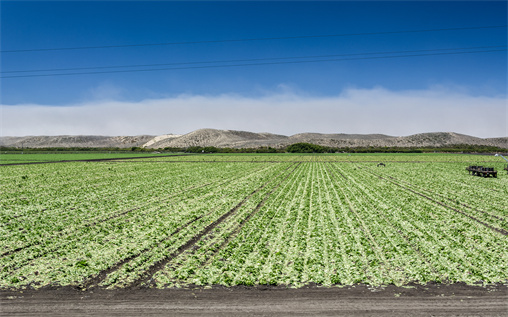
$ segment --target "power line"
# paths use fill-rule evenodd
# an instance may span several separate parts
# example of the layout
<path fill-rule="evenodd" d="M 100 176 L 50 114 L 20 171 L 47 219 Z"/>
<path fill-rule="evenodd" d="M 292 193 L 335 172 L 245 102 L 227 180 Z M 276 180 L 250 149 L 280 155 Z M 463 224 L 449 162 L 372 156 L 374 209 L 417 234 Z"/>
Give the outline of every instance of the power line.
<path fill-rule="evenodd" d="M 159 66 L 182 65 L 204 64 L 219 63 L 253 62 L 254 61 L 281 60 L 293 59 L 316 58 L 323 58 L 345 56 L 371 55 L 390 54 L 412 53 L 423 52 L 443 51 L 460 50 L 481 49 L 485 49 L 506 47 L 506 45 L 499 45 L 497 46 L 464 47 L 458 48 L 442 48 L 436 49 L 416 50 L 394 51 L 360 53 L 341 54 L 323 55 L 302 56 L 282 57 L 248 59 L 225 60 L 205 61 L 182 62 L 149 64 L 120 65 L 116 66 L 104 66 L 86 67 L 64 68 L 41 69 L 27 70 L 16 70 L 0 72 L 0 74 L 15 73 L 28 73 L 39 72 L 62 71 L 87 70 L 98 69 L 128 68 L 131 67 L 150 67 Z"/>
<path fill-rule="evenodd" d="M 150 72 L 149 71 L 177 70 L 192 69 L 219 68 L 252 66 L 269 65 L 292 64 L 314 63 L 321 62 L 331 62 L 351 60 L 359 60 L 382 59 L 393 58 L 416 57 L 425 56 L 448 55 L 454 55 L 478 53 L 495 52 L 507 51 L 507 49 L 495 49 L 491 50 L 487 50 L 464 52 L 454 52 L 434 53 L 420 54 L 400 55 L 388 56 L 366 57 L 345 58 L 339 59 L 312 60 L 302 61 L 269 62 L 240 64 L 220 65 L 195 66 L 185 67 L 158 68 L 154 69 L 123 70 L 111 71 L 86 72 L 68 73 L 46 74 L 25 75 L 1 76 L 2 79 L 28 77 L 44 77 L 59 76 L 82 75 L 117 73 Z"/>
<path fill-rule="evenodd" d="M 394 31 L 376 32 L 354 33 L 333 34 L 325 35 L 306 35 L 298 36 L 276 37 L 257 38 L 237 39 L 215 40 L 190 41 L 180 42 L 150 43 L 138 44 L 116 45 L 92 46 L 72 47 L 50 48 L 23 49 L 7 50 L 2 50 L 0 53 L 15 53 L 26 52 L 49 51 L 76 50 L 95 49 L 120 48 L 127 47 L 159 46 L 172 45 L 182 45 L 193 44 L 214 43 L 239 42 L 274 40 L 299 39 L 312 38 L 340 37 L 349 36 L 374 35 L 390 34 L 413 33 L 432 32 L 482 29 L 506 28 L 508 25 L 501 25 L 499 26 L 488 26 L 472 27 L 450 28 L 416 30 Z"/>

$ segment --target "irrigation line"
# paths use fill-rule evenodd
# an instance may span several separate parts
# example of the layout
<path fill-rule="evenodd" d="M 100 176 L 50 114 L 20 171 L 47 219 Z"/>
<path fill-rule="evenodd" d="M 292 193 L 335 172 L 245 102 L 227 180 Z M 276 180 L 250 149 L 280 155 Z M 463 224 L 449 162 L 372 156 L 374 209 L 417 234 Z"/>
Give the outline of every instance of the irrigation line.
<path fill-rule="evenodd" d="M 110 274 L 118 270 L 122 266 L 127 263 L 137 258 L 152 249 L 154 245 L 147 247 L 137 253 L 130 256 L 119 261 L 113 265 L 106 269 L 101 271 L 96 275 L 88 278 L 79 288 L 85 290 L 91 287 L 97 286 Z M 221 206 L 217 206 L 217 208 L 213 209 L 209 212 L 193 219 L 189 221 L 183 225 L 179 227 L 169 235 L 163 239 L 156 242 L 160 247 L 163 242 L 168 240 L 190 225 L 198 220 L 211 214 Z"/>

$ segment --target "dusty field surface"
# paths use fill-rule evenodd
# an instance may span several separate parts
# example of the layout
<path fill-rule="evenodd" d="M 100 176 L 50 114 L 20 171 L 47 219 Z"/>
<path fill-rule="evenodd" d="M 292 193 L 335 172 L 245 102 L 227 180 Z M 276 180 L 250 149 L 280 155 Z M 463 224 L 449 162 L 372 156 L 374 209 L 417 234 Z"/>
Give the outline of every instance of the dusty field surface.
<path fill-rule="evenodd" d="M 127 289 L 110 291 L 98 289 L 85 291 L 69 288 L 15 291 L 0 291 L 0 315 L 5 316 L 197 316 L 329 316 L 508 316 L 508 285 L 499 285 L 486 288 L 468 286 L 464 284 L 443 285 L 436 284 L 409 288 L 391 286 L 373 289 L 363 285 L 341 288 L 328 288 L 312 287 L 297 289 L 288 289 L 277 287 L 264 287 L 246 288 L 242 287 L 202 289 Z"/>

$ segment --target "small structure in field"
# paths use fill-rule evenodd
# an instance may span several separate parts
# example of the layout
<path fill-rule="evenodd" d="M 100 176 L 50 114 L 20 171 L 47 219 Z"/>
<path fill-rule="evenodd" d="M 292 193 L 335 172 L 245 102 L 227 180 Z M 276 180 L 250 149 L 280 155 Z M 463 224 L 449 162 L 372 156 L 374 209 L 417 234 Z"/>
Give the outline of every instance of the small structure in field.
<path fill-rule="evenodd" d="M 485 177 L 489 177 L 491 176 L 495 178 L 497 178 L 497 171 L 492 167 L 474 166 L 470 166 L 465 169 L 469 171 L 469 174 L 471 174 L 475 176 Z"/>
<path fill-rule="evenodd" d="M 383 163 L 381 162 L 377 164 L 377 167 L 381 166 L 385 167 L 386 165 Z"/>

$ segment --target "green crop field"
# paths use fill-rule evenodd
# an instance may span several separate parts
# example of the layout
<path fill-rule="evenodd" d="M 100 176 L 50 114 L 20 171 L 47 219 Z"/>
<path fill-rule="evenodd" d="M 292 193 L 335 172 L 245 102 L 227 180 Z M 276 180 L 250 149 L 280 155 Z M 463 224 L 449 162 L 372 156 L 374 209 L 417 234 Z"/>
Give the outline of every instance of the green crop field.
<path fill-rule="evenodd" d="M 177 154 L 147 153 L 124 152 L 118 153 L 98 152 L 94 153 L 88 152 L 70 152 L 62 151 L 64 152 L 46 153 L 31 152 L 25 153 L 14 153 L 10 152 L 0 153 L 0 165 L 5 164 L 12 164 L 44 162 L 74 161 L 85 160 L 107 160 L 119 158 L 148 157 L 155 156 L 179 155 Z"/>
<path fill-rule="evenodd" d="M 69 285 L 87 289 L 97 287 L 115 288 L 147 286 L 163 288 L 199 285 L 279 285 L 299 287 L 309 284 L 340 286 L 357 284 L 382 285 L 438 282 L 443 283 L 492 284 L 508 282 L 508 180 L 503 159 L 489 155 L 429 154 L 335 154 L 311 155 L 283 154 L 227 154 L 163 157 L 94 162 L 0 166 L 0 288 L 37 288 L 50 285 Z M 469 175 L 465 168 L 469 165 L 494 166 L 498 171 L 498 178 L 486 178 Z M 386 167 L 377 166 L 381 161 Z"/>

